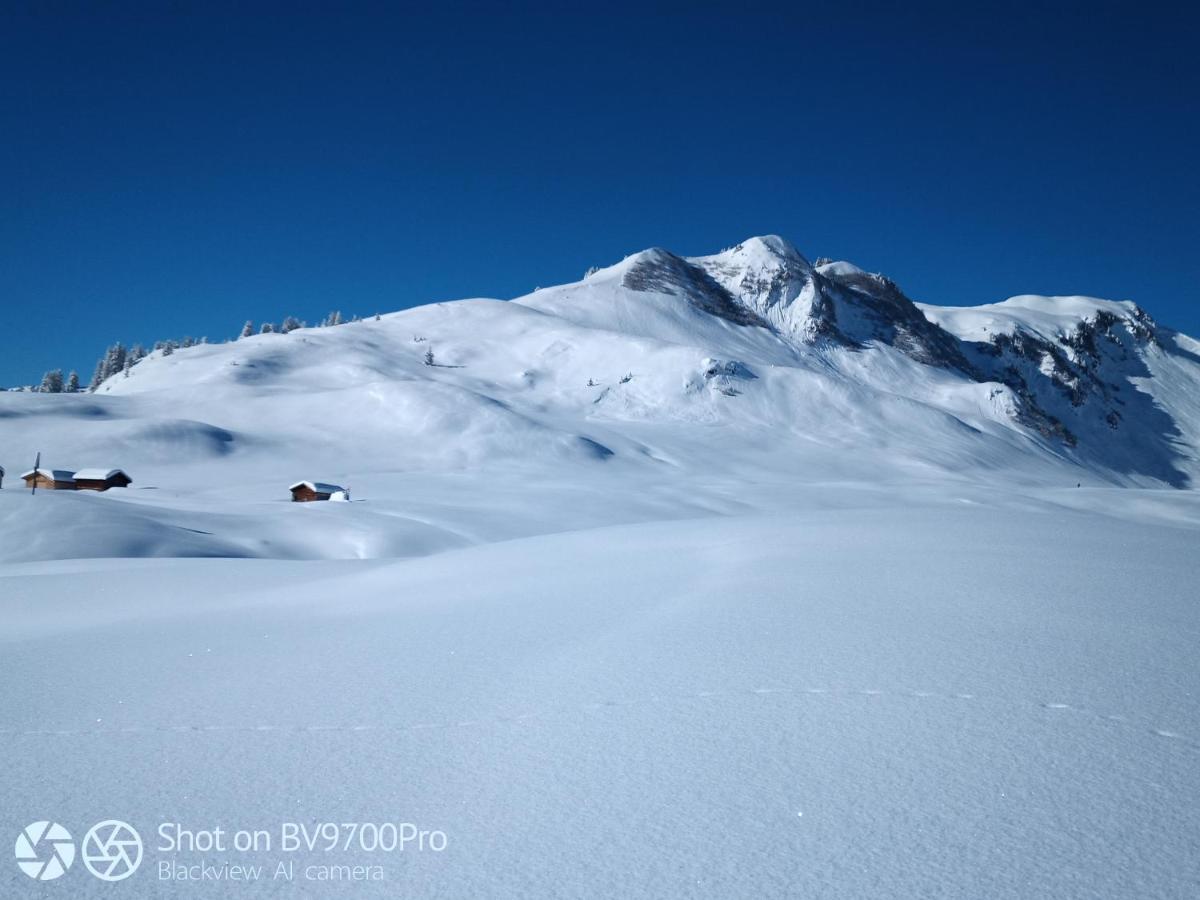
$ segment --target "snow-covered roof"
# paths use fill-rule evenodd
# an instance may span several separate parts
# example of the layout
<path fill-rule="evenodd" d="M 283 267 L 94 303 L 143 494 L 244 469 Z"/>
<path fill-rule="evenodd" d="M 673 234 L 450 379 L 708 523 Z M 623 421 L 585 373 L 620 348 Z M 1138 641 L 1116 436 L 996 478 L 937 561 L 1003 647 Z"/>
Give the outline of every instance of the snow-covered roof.
<path fill-rule="evenodd" d="M 75 471 L 74 476 L 76 480 L 96 480 L 100 481 L 107 480 L 119 474 L 128 477 L 128 475 L 118 468 L 106 469 L 92 468 Z"/>
<path fill-rule="evenodd" d="M 40 474 L 57 482 L 73 482 L 75 479 L 75 472 L 68 470 L 61 470 L 42 468 L 35 470 L 30 470 L 19 476 L 24 479 L 34 475 L 35 471 Z"/>
<path fill-rule="evenodd" d="M 345 488 L 335 484 L 321 482 L 305 481 L 300 481 L 290 486 L 288 490 L 295 490 L 300 487 L 305 486 L 318 493 L 332 493 L 345 491 Z"/>

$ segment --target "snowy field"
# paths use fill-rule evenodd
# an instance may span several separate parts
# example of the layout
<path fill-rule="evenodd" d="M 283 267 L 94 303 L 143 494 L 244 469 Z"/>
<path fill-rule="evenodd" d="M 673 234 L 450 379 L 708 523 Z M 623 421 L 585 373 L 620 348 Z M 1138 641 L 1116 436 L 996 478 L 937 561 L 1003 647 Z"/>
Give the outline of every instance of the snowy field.
<path fill-rule="evenodd" d="M 1192 898 L 1200 895 L 1200 498 L 1194 490 L 1200 417 L 1200 345 L 1145 321 L 1130 303 L 1025 297 L 975 310 L 916 307 L 847 263 L 811 267 L 775 238 L 688 263 L 657 250 L 513 303 L 484 300 L 437 304 L 362 322 L 153 355 L 91 395 L 0 395 L 0 748 L 0 824 L 11 842 L 35 821 L 61 822 L 80 849 L 62 878 L 35 882 L 11 861 L 0 864 L 0 896 Z M 321 823 L 409 823 L 437 845 L 391 851 L 358 845 L 284 849 L 288 822 L 320 835 Z M 110 884 L 84 870 L 84 831 L 108 818 L 131 823 L 145 842 L 139 869 Z M 17 489 L 38 450 L 46 467 L 122 466 L 134 484 L 102 493 Z M 163 845 L 169 829 L 266 831 L 272 845 L 246 850 Z M 304 478 L 349 486 L 352 502 L 291 504 L 286 486 Z M 329 882 L 344 867 L 362 867 L 366 880 Z"/>
<path fill-rule="evenodd" d="M 268 828 L 283 821 L 410 821 L 449 836 L 443 853 L 349 854 L 355 862 L 381 862 L 388 881 L 352 889 L 369 896 L 822 896 L 991 897 L 1193 897 L 1200 880 L 1200 764 L 1194 526 L 1127 524 L 1106 515 L 1063 510 L 1021 513 L 964 505 L 626 526 L 492 544 L 404 562 L 88 561 L 7 567 L 1 579 L 5 601 L 5 819 L 16 830 L 26 817 L 85 823 L 116 816 L 150 833 L 159 821 L 182 821 L 187 827 Z M 174 894 L 148 870 L 120 886 L 142 897 Z M 180 859 L 273 864 L 279 853 L 179 855 Z M 71 872 L 70 896 L 108 896 L 114 887 Z M 4 870 L 4 896 L 31 887 L 11 868 Z M 282 893 L 282 885 L 268 882 L 246 892 Z"/>

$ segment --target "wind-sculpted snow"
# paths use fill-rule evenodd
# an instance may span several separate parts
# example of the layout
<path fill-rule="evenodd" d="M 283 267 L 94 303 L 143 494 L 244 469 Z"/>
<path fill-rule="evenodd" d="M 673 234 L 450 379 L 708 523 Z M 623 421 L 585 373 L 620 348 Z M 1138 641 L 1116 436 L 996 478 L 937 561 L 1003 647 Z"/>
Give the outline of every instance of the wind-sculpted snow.
<path fill-rule="evenodd" d="M 1064 898 L 1193 900 L 1200 880 L 1200 671 L 1195 664 L 1196 527 L 1100 513 L 1116 491 L 1081 490 L 1092 510 L 1005 502 L 1003 494 L 949 492 L 935 504 L 877 494 L 857 508 L 812 508 L 541 535 L 400 561 L 96 560 L 0 566 L 0 682 L 11 691 L 0 713 L 0 825 L 10 836 L 47 813 L 72 823 L 118 814 L 148 838 L 144 868 L 121 887 L 126 896 L 280 896 L 278 885 L 203 888 L 157 882 L 156 822 L 265 829 L 280 821 L 413 820 L 449 835 L 447 852 L 339 858 L 386 865 L 386 882 L 339 887 L 338 897 L 831 898 Z M 64 896 L 104 900 L 115 888 L 74 870 Z M 0 869 L 0 896 L 35 896 L 11 858 Z M 296 504 L 295 516 L 361 515 L 367 504 Z M 1187 500 L 1192 491 L 1126 492 L 1157 504 Z M 218 860 L 275 864 L 279 854 L 228 853 Z M 333 855 L 296 853 L 297 870 Z M 302 896 L 335 896 L 312 885 Z"/>

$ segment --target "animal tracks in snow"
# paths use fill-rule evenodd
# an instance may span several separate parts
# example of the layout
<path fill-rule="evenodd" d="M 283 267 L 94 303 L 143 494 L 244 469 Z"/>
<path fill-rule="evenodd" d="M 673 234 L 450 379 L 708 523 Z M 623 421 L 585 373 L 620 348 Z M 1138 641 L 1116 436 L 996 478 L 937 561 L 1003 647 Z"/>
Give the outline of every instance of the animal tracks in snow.
<path fill-rule="evenodd" d="M 553 710 L 484 718 L 402 724 L 335 723 L 238 725 L 214 723 L 197 725 L 179 724 L 144 726 L 101 727 L 78 729 L 0 729 L 0 737 L 67 737 L 97 735 L 188 734 L 217 733 L 395 733 L 452 730 L 497 725 L 519 726 L 532 721 L 577 713 L 605 713 L 646 704 L 677 704 L 699 700 L 707 701 L 751 697 L 792 699 L 802 703 L 805 696 L 818 700 L 844 700 L 855 698 L 886 701 L 899 699 L 957 701 L 971 701 L 977 699 L 973 693 L 920 690 L 865 688 L 763 686 L 759 687 L 721 690 L 700 690 L 693 693 L 600 699 Z M 1140 725 L 1126 715 L 1097 713 L 1062 702 L 1042 702 L 1036 706 L 1051 713 L 1072 714 L 1095 721 L 1135 728 L 1142 727 L 1156 737 L 1170 740 L 1199 751 L 1200 743 L 1173 729 Z"/>

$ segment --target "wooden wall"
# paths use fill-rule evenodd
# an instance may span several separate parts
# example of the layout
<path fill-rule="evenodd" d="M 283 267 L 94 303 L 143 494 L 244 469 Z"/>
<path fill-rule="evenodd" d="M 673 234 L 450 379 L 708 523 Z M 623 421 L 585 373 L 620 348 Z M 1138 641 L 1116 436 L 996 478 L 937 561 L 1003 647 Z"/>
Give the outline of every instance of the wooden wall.
<path fill-rule="evenodd" d="M 39 489 L 54 490 L 74 490 L 76 486 L 73 482 L 54 482 L 46 475 L 39 473 L 34 476 L 30 476 L 24 479 L 25 483 L 27 487 L 32 487 L 35 479 Z"/>
<path fill-rule="evenodd" d="M 302 485 L 292 491 L 294 502 L 308 502 L 320 500 L 329 500 L 330 494 L 318 493 L 306 485 Z"/>

